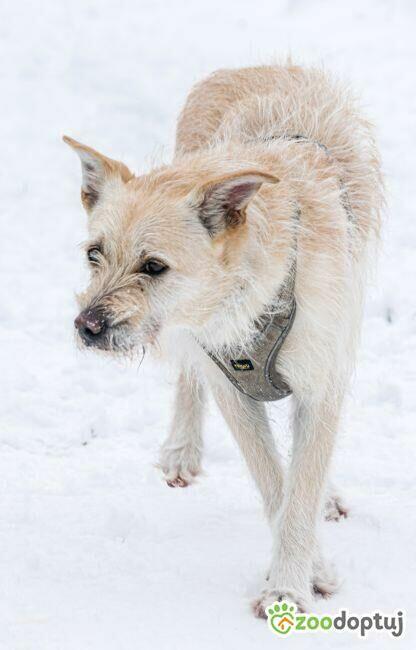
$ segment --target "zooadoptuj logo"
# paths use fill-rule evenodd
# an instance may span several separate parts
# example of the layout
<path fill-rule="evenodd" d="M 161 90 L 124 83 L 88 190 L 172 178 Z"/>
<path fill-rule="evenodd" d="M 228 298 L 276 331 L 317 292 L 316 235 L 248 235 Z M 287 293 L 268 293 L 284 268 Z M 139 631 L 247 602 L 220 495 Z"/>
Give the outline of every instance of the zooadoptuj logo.
<path fill-rule="evenodd" d="M 345 609 L 340 610 L 337 616 L 297 613 L 297 606 L 293 603 L 284 601 L 274 603 L 266 609 L 269 627 L 271 631 L 280 636 L 286 636 L 294 632 L 343 631 L 357 632 L 363 639 L 370 630 L 387 632 L 394 637 L 402 636 L 404 629 L 404 616 L 402 611 L 398 611 L 396 615 L 388 616 L 378 612 L 371 615 L 360 616 L 351 614 Z"/>

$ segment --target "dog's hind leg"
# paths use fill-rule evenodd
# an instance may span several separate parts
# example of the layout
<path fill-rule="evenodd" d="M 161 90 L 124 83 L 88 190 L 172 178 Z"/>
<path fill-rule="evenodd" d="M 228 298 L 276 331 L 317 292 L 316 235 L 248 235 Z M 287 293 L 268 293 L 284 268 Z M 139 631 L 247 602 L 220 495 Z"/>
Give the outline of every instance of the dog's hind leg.
<path fill-rule="evenodd" d="M 167 484 L 171 487 L 185 487 L 191 483 L 200 472 L 203 442 L 202 437 L 202 427 L 205 396 L 204 395 L 204 388 L 195 370 L 191 368 L 181 370 L 177 385 L 173 419 L 169 435 L 160 450 L 159 465 L 164 473 Z"/>
<path fill-rule="evenodd" d="M 310 607 L 314 582 L 321 593 L 319 576 L 314 575 L 316 559 L 320 555 L 316 538 L 316 525 L 320 514 L 339 415 L 339 401 L 334 397 L 315 403 L 299 402 L 295 409 L 293 425 L 294 440 L 292 461 L 287 480 L 284 501 L 275 521 L 274 530 L 274 545 L 268 586 L 254 606 L 256 616 L 264 617 L 267 606 L 276 600 L 286 599 L 296 603 L 300 609 L 306 610 Z M 330 595 L 329 582 L 324 575 L 323 581 L 326 585 L 325 595 Z"/>
<path fill-rule="evenodd" d="M 271 522 L 273 520 L 281 502 L 283 489 L 283 472 L 280 460 L 270 428 L 264 403 L 258 402 L 240 393 L 230 384 L 222 385 L 213 387 L 213 394 L 223 416 L 235 438 L 244 456 L 250 472 L 254 479 L 263 498 L 266 514 Z"/>
<path fill-rule="evenodd" d="M 343 518 L 347 518 L 349 512 L 349 508 L 346 505 L 342 497 L 332 483 L 329 483 L 326 496 L 324 507 L 324 516 L 327 521 L 338 521 Z"/>

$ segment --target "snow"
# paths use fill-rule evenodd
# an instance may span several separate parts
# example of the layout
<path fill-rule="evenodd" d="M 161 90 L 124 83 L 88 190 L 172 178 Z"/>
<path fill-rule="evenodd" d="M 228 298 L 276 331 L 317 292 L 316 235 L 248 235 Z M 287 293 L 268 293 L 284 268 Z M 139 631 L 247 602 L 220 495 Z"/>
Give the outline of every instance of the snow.
<path fill-rule="evenodd" d="M 59 139 L 64 132 L 140 170 L 171 154 L 176 116 L 192 83 L 214 68 L 270 61 L 290 51 L 297 62 L 323 63 L 361 91 L 368 113 L 377 125 L 387 181 L 388 215 L 377 281 L 369 293 L 359 365 L 346 408 L 333 474 L 351 508 L 350 518 L 338 524 L 322 523 L 323 545 L 343 582 L 339 593 L 329 601 L 316 600 L 316 611 L 335 613 L 342 607 L 363 614 L 379 610 L 391 614 L 402 608 L 407 615 L 407 638 L 394 639 L 386 633 L 369 633 L 366 648 L 413 647 L 415 606 L 415 376 L 416 328 L 414 294 L 416 225 L 414 172 L 416 159 L 415 6 L 413 2 L 267 0 L 247 1 L 76 0 L 51 3 L 18 0 L 2 3 L 0 22 L 1 95 L 0 134 L 3 155 L 0 176 L 2 234 L 0 260 L 1 415 L 0 440 L 0 650 L 131 650 L 139 648 L 272 648 L 279 643 L 264 623 L 253 618 L 248 603 L 260 591 L 270 552 L 270 538 L 257 495 L 231 436 L 211 404 L 206 430 L 205 474 L 187 490 L 168 490 L 154 466 L 169 420 L 174 376 L 147 357 L 140 369 L 77 352 L 73 342 L 74 292 L 85 284 L 86 272 L 79 244 L 85 236 L 85 220 L 79 200 L 80 171 L 75 156 Z M 308 635 L 285 641 L 293 648 L 348 648 L 362 645 L 353 633 Z M 270 407 L 277 438 L 287 450 L 286 404 Z"/>

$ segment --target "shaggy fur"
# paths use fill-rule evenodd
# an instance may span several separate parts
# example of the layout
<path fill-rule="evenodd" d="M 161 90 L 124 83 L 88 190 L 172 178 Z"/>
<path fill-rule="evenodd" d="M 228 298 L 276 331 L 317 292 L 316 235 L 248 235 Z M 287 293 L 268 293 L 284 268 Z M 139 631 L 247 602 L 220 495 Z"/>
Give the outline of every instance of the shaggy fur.
<path fill-rule="evenodd" d="M 200 472 L 204 391 L 209 387 L 243 454 L 263 498 L 274 541 L 268 582 L 253 610 L 262 617 L 269 602 L 282 597 L 293 599 L 302 610 L 310 607 L 313 592 L 329 595 L 336 586 L 321 558 L 316 537 L 316 523 L 322 507 L 328 471 L 345 390 L 350 376 L 359 337 L 363 291 L 367 268 L 378 233 L 382 195 L 378 155 L 369 123 L 362 117 L 351 94 L 328 78 L 325 72 L 288 65 L 218 71 L 194 87 L 178 121 L 176 151 L 172 164 L 135 178 L 125 166 L 67 138 L 80 157 L 83 169 L 82 199 L 89 214 L 91 285 L 79 299 L 83 312 L 77 327 L 91 326 L 100 335 L 91 335 L 87 343 L 107 352 L 133 354 L 143 346 L 156 347 L 181 366 L 171 431 L 161 451 L 160 464 L 170 486 L 186 486 Z M 293 455 L 285 478 L 263 405 L 237 392 L 202 349 L 201 344 L 218 355 L 250 343 L 256 318 L 273 305 L 280 288 L 297 258 L 295 293 L 297 309 L 294 325 L 278 357 L 278 369 L 293 390 Z M 331 499 L 327 517 L 336 518 L 345 511 L 339 500 Z M 161 263 L 167 268 L 155 276 L 146 272 L 148 259 Z"/>

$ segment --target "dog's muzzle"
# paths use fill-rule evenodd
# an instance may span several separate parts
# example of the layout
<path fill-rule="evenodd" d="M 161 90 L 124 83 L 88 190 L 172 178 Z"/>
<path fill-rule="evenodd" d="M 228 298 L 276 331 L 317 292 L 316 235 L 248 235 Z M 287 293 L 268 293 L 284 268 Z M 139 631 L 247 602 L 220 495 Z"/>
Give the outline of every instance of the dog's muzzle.
<path fill-rule="evenodd" d="M 104 347 L 105 343 L 105 337 L 108 331 L 108 322 L 103 311 L 100 309 L 86 309 L 80 313 L 74 322 L 74 324 L 83 342 L 87 346 Z"/>

